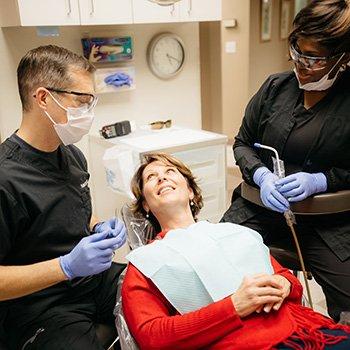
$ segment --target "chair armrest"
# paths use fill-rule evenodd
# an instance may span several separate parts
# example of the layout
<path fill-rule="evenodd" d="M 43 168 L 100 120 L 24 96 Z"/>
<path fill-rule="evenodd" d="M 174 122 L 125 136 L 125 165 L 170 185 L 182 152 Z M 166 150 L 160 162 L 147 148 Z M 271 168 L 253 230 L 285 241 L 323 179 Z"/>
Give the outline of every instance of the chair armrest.
<path fill-rule="evenodd" d="M 301 202 L 291 203 L 291 209 L 294 214 L 303 215 L 315 215 L 330 214 L 339 213 L 343 212 L 350 211 L 350 190 L 344 190 L 336 192 L 320 194 L 307 198 Z M 249 185 L 245 182 L 241 182 L 241 196 L 245 199 L 251 202 L 260 206 L 264 206 L 260 198 L 260 192 L 258 188 L 253 187 Z"/>

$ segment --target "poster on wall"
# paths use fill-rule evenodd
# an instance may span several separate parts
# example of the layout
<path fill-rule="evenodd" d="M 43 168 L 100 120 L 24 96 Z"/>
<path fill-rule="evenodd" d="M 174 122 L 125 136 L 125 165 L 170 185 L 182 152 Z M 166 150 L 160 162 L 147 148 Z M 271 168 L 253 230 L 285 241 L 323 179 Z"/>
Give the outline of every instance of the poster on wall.
<path fill-rule="evenodd" d="M 271 40 L 272 30 L 272 1 L 274 0 L 261 0 L 261 9 L 260 13 L 261 23 L 260 38 L 262 42 Z"/>
<path fill-rule="evenodd" d="M 128 61 L 133 58 L 132 41 L 131 37 L 116 37 L 104 38 L 96 37 L 94 38 L 85 38 L 81 39 L 84 55 L 90 62 L 97 63 L 104 63 Z"/>
<path fill-rule="evenodd" d="M 290 29 L 291 13 L 291 7 L 292 3 L 291 0 L 281 0 L 281 4 L 280 9 L 281 7 L 280 18 L 280 38 L 283 39 L 289 38 L 288 37 Z"/>

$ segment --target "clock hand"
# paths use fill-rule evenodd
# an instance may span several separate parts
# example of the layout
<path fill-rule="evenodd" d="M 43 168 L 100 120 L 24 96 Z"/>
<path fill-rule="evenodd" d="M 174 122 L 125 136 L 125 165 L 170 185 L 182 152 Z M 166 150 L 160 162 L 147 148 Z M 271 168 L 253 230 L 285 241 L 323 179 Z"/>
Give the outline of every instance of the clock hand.
<path fill-rule="evenodd" d="M 171 62 L 169 54 L 167 54 L 167 58 L 168 58 L 170 64 L 173 65 L 172 60 Z"/>
<path fill-rule="evenodd" d="M 179 64 L 180 62 L 180 60 L 172 56 L 167 53 L 167 56 L 169 60 L 170 58 L 178 62 Z"/>

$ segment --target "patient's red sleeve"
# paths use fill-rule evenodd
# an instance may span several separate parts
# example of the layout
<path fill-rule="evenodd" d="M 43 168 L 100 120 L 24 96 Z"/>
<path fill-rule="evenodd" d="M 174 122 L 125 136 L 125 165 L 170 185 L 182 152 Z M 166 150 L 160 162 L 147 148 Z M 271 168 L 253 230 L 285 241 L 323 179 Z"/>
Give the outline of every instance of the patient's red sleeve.
<path fill-rule="evenodd" d="M 289 270 L 283 267 L 271 256 L 271 261 L 275 274 L 278 274 L 283 276 L 288 279 L 291 284 L 291 288 L 290 293 L 287 299 L 293 302 L 300 303 L 301 303 L 302 293 L 303 292 L 301 283 L 299 281 Z"/>
<path fill-rule="evenodd" d="M 203 347 L 220 339 L 233 330 L 242 327 L 242 321 L 236 313 L 230 297 L 211 304 L 196 311 L 188 313 L 180 316 L 176 311 L 156 287 L 151 280 L 147 278 L 130 263 L 122 287 L 122 300 L 123 310 L 126 320 L 131 332 L 141 349 L 198 349 Z"/>

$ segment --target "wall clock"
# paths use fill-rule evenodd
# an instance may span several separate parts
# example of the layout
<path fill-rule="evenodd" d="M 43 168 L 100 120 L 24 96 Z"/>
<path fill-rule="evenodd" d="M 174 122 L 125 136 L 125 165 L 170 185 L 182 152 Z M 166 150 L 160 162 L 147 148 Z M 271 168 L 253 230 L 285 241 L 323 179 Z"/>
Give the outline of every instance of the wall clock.
<path fill-rule="evenodd" d="M 177 75 L 182 69 L 184 64 L 185 58 L 185 52 L 184 45 L 180 37 L 174 34 L 170 33 L 163 33 L 154 37 L 150 42 L 148 46 L 147 55 L 147 60 L 150 68 L 153 73 L 158 77 L 162 79 L 169 79 Z"/>

